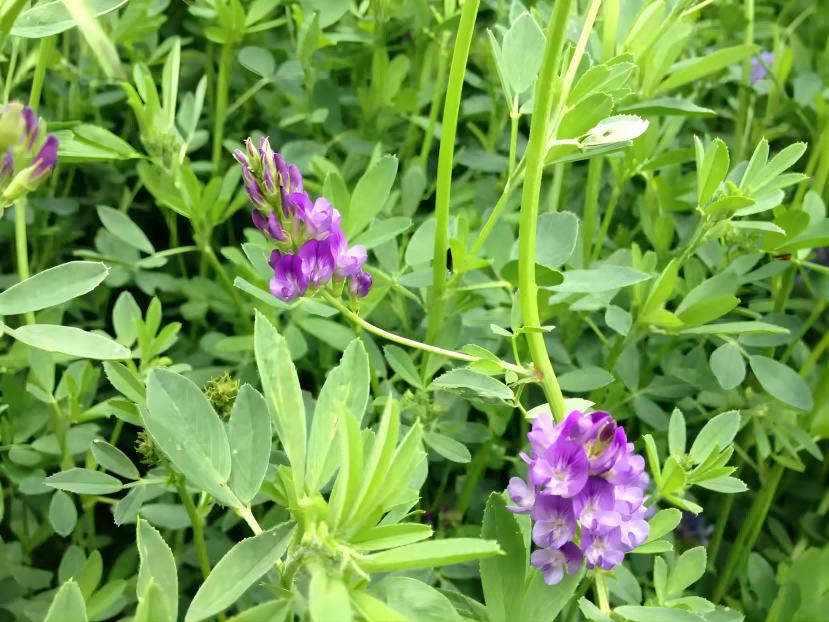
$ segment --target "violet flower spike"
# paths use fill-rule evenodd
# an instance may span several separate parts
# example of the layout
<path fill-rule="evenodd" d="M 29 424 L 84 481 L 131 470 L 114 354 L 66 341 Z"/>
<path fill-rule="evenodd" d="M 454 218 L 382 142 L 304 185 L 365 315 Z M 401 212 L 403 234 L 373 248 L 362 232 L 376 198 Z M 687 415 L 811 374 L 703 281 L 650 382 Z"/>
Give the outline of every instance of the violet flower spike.
<path fill-rule="evenodd" d="M 363 271 L 349 277 L 349 292 L 352 296 L 361 298 L 367 296 L 371 288 L 373 281 L 372 275 L 369 272 Z"/>
<path fill-rule="evenodd" d="M 321 241 L 314 239 L 307 241 L 300 249 L 299 253 L 302 263 L 302 267 L 303 273 L 313 287 L 316 288 L 327 283 L 331 278 L 334 272 L 334 258 L 331 252 L 330 245 L 325 241 Z"/>

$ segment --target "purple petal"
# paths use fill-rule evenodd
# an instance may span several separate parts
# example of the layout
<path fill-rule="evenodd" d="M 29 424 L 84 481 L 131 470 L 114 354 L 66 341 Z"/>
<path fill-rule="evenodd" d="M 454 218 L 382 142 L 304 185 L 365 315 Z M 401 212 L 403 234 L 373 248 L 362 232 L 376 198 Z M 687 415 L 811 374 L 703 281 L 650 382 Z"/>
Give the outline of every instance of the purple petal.
<path fill-rule="evenodd" d="M 592 569 L 598 567 L 608 571 L 621 563 L 624 557 L 624 546 L 621 541 L 621 531 L 618 527 L 603 533 L 597 533 L 587 530 L 582 532 L 582 548 L 588 563 L 588 568 Z"/>
<path fill-rule="evenodd" d="M 26 138 L 25 144 L 27 149 L 31 149 L 33 147 L 39 136 L 40 130 L 40 125 L 33 109 L 29 106 L 25 106 L 22 111 L 22 115 L 25 124 Z"/>
<path fill-rule="evenodd" d="M 532 513 L 532 518 L 536 521 L 533 527 L 532 535 L 534 543 L 541 547 L 547 547 L 558 548 L 574 537 L 577 531 L 577 524 L 571 501 L 563 498 L 549 495 L 540 495 L 536 500 Z"/>
<path fill-rule="evenodd" d="M 545 491 L 549 493 L 566 497 L 572 497 L 581 491 L 587 481 L 588 475 L 588 462 L 586 454 L 583 448 L 575 443 L 559 437 L 555 443 L 545 450 L 542 456 L 538 458 L 531 467 L 534 482 L 543 483 Z"/>
<path fill-rule="evenodd" d="M 370 273 L 363 271 L 349 277 L 349 290 L 350 294 L 356 297 L 364 297 L 368 295 L 374 279 Z"/>
<path fill-rule="evenodd" d="M 56 164 L 57 160 L 58 139 L 53 135 L 49 134 L 36 156 L 34 161 L 32 170 L 29 175 L 29 179 L 30 183 L 35 183 L 39 181 L 53 170 Z"/>
<path fill-rule="evenodd" d="M 515 513 L 529 513 L 535 501 L 535 493 L 534 488 L 518 477 L 512 477 L 507 488 L 508 493 L 510 497 L 516 505 L 506 507 Z"/>

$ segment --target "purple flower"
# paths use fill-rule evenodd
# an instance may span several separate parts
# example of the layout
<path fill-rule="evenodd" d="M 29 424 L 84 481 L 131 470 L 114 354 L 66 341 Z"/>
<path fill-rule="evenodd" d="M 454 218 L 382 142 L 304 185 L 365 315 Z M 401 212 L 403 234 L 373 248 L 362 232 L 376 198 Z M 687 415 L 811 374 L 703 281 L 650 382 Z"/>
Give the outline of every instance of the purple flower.
<path fill-rule="evenodd" d="M 580 445 L 560 437 L 556 442 L 549 446 L 530 468 L 533 481 L 542 486 L 546 492 L 569 498 L 577 494 L 584 486 L 588 477 L 588 461 L 585 451 Z"/>
<path fill-rule="evenodd" d="M 266 218 L 258 209 L 254 209 L 252 213 L 252 220 L 257 229 L 271 238 L 281 241 L 285 241 L 285 234 L 274 212 L 271 210 Z"/>
<path fill-rule="evenodd" d="M 307 194 L 303 192 L 289 194 L 289 202 L 294 208 L 293 214 L 304 227 L 305 235 L 319 239 L 325 239 L 331 235 L 335 210 L 328 200 L 321 197 L 312 203 Z"/>
<path fill-rule="evenodd" d="M 560 548 L 545 548 L 534 551 L 531 555 L 531 565 L 539 569 L 543 573 L 545 584 L 554 585 L 561 581 L 565 572 L 569 575 L 577 574 L 582 564 L 582 553 L 578 546 L 572 542 L 568 542 Z"/>
<path fill-rule="evenodd" d="M 331 231 L 330 240 L 337 267 L 336 272 L 337 276 L 342 278 L 352 276 L 360 272 L 367 258 L 366 248 L 361 245 L 356 245 L 349 248 L 344 234 L 339 226 L 334 226 Z"/>
<path fill-rule="evenodd" d="M 305 243 L 299 250 L 299 255 L 302 261 L 302 267 L 303 273 L 313 287 L 316 288 L 330 280 L 334 271 L 334 258 L 332 254 L 330 246 L 327 241 L 321 241 L 313 239 Z"/>
<path fill-rule="evenodd" d="M 37 183 L 51 172 L 55 167 L 57 160 L 58 141 L 56 137 L 50 134 L 36 155 L 29 174 L 29 179 L 30 183 Z"/>
<path fill-rule="evenodd" d="M 531 512 L 536 500 L 534 487 L 529 485 L 523 480 L 517 477 L 512 477 L 507 488 L 508 493 L 510 497 L 516 505 L 514 506 L 507 506 L 511 511 L 522 514 Z"/>
<path fill-rule="evenodd" d="M 773 63 L 774 57 L 773 53 L 768 51 L 764 51 L 760 55 L 752 57 L 751 62 L 750 79 L 751 85 L 765 78 L 767 74 L 767 70 L 766 67 L 770 67 Z"/>
<path fill-rule="evenodd" d="M 8 178 L 11 177 L 14 171 L 14 162 L 13 151 L 11 147 L 8 147 L 2 159 L 2 163 L 0 165 L 0 176 Z"/>
<path fill-rule="evenodd" d="M 577 529 L 576 515 L 573 510 L 573 504 L 565 498 L 549 495 L 539 495 L 532 510 L 532 517 L 535 522 L 532 532 L 533 541 L 540 547 L 546 547 L 559 548 L 576 535 Z"/>
<path fill-rule="evenodd" d="M 532 450 L 518 455 L 528 464 L 528 481 L 511 478 L 508 492 L 516 505 L 507 507 L 513 512 L 530 514 L 534 523 L 532 531 L 533 542 L 541 549 L 532 554 L 532 565 L 542 569 L 549 584 L 562 580 L 565 547 L 574 546 L 580 562 L 582 550 L 590 567 L 611 568 L 621 563 L 625 553 L 641 545 L 648 538 L 649 526 L 645 519 L 651 510 L 643 504 L 649 480 L 644 471 L 644 459 L 633 453 L 634 445 L 628 442 L 624 429 L 608 412 L 598 411 L 586 414 L 574 410 L 561 423 L 555 424 L 550 413 L 543 410 L 536 417 L 528 437 Z M 578 533 L 580 539 L 581 551 L 571 541 Z"/>
<path fill-rule="evenodd" d="M 590 477 L 584 487 L 573 499 L 573 509 L 584 527 L 591 530 L 603 530 L 618 525 L 621 519 L 620 515 L 614 511 L 615 502 L 613 485 L 602 479 L 597 477 Z"/>
<path fill-rule="evenodd" d="M 40 125 L 32 108 L 26 105 L 21 112 L 24 121 L 26 136 L 25 143 L 26 149 L 32 149 L 39 136 L 40 129 Z"/>
<path fill-rule="evenodd" d="M 618 526 L 603 533 L 597 533 L 585 530 L 582 535 L 582 549 L 587 560 L 588 568 L 592 569 L 598 567 L 604 570 L 609 570 L 621 563 L 624 557 L 625 550 L 621 540 L 621 531 Z"/>
<path fill-rule="evenodd" d="M 302 260 L 298 255 L 290 254 L 283 254 L 275 250 L 272 254 L 269 262 L 274 270 L 274 276 L 270 282 L 270 291 L 276 297 L 287 302 L 291 301 L 304 294 L 308 287 L 309 281 L 303 270 Z"/>
<path fill-rule="evenodd" d="M 373 278 L 371 274 L 362 270 L 349 278 L 348 288 L 351 295 L 357 297 L 364 297 L 368 295 L 373 282 Z"/>

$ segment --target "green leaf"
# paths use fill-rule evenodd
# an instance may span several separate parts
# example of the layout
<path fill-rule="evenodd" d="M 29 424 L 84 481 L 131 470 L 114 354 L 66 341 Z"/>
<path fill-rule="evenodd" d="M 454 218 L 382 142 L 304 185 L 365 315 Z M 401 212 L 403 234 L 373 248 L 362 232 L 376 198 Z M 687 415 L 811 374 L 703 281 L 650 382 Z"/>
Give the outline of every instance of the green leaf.
<path fill-rule="evenodd" d="M 306 450 L 306 425 L 305 410 L 298 378 L 286 341 L 263 315 L 257 312 L 255 320 L 254 341 L 255 355 L 265 397 L 276 431 L 291 464 L 296 490 L 302 490 L 304 481 L 304 473 Z"/>
<path fill-rule="evenodd" d="M 605 324 L 616 332 L 624 336 L 626 336 L 631 328 L 632 318 L 629 312 L 615 305 L 608 305 L 605 311 Z"/>
<path fill-rule="evenodd" d="M 354 245 L 361 245 L 368 249 L 374 248 L 396 237 L 410 228 L 412 223 L 410 218 L 396 216 L 379 222 L 353 239 L 350 243 Z"/>
<path fill-rule="evenodd" d="M 238 60 L 239 64 L 254 73 L 263 78 L 272 78 L 276 69 L 276 64 L 273 56 L 270 51 L 261 47 L 253 46 L 245 46 L 238 52 Z"/>
<path fill-rule="evenodd" d="M 483 401 L 499 403 L 503 401 L 509 401 L 513 399 L 513 392 L 508 386 L 494 378 L 468 369 L 454 369 L 441 375 L 432 382 L 429 388 L 433 390 L 440 390 L 458 394 L 467 399 L 479 399 Z"/>
<path fill-rule="evenodd" d="M 570 212 L 546 212 L 541 214 L 538 220 L 536 236 L 537 244 L 536 263 L 552 270 L 557 269 L 570 259 L 577 243 L 579 224 L 578 218 Z"/>
<path fill-rule="evenodd" d="M 491 557 L 480 561 L 480 572 L 486 606 L 492 620 L 507 620 L 523 606 L 523 596 L 525 577 L 528 567 L 527 548 L 515 515 L 507 509 L 503 494 L 492 493 L 488 498 L 483 519 L 481 538 L 496 541 L 506 555 Z"/>
<path fill-rule="evenodd" d="M 49 522 L 55 532 L 64 537 L 70 534 L 75 527 L 78 518 L 77 509 L 71 497 L 66 493 L 61 490 L 56 490 L 52 497 L 50 502 L 48 516 Z"/>
<path fill-rule="evenodd" d="M 427 525 L 415 523 L 398 523 L 396 524 L 380 525 L 368 531 L 361 537 L 352 539 L 350 543 L 357 549 L 363 551 L 370 551 L 393 548 L 414 543 L 431 537 L 433 530 Z"/>
<path fill-rule="evenodd" d="M 139 599 L 144 598 L 152 584 L 160 588 L 169 612 L 176 612 L 178 608 L 178 579 L 175 559 L 171 550 L 158 531 L 145 520 L 138 518 L 136 526 L 136 542 L 140 558 L 140 562 L 136 589 L 136 593 Z"/>
<path fill-rule="evenodd" d="M 732 476 L 723 476 L 717 478 L 701 481 L 696 484 L 700 487 L 725 494 L 732 494 L 744 492 L 748 490 L 746 484 L 741 480 Z"/>
<path fill-rule="evenodd" d="M 37 4 L 20 14 L 14 24 L 10 34 L 18 37 L 39 39 L 61 33 L 73 27 L 75 22 L 64 5 L 63 0 L 52 0 L 54 1 Z M 87 0 L 89 8 L 97 15 L 102 15 L 112 11 L 125 4 L 129 0 Z"/>
<path fill-rule="evenodd" d="M 60 325 L 38 324 L 22 325 L 16 329 L 6 329 L 14 338 L 30 346 L 49 352 L 53 352 L 75 357 L 103 360 L 126 359 L 130 357 L 130 350 L 106 336 L 96 333 L 87 332 L 78 328 Z"/>
<path fill-rule="evenodd" d="M 508 615 L 506 618 L 493 618 L 493 620 L 535 620 L 552 622 L 566 605 L 571 602 L 583 576 L 581 572 L 565 576 L 562 581 L 553 586 L 547 585 L 544 581 L 542 573 L 536 569 L 532 568 L 529 573 L 521 611 L 518 617 Z"/>
<path fill-rule="evenodd" d="M 661 482 L 659 486 L 659 493 L 664 496 L 669 495 L 676 491 L 681 490 L 686 484 L 687 475 L 677 459 L 673 456 L 669 456 L 665 462 L 662 472 L 661 478 Z"/>
<path fill-rule="evenodd" d="M 400 347 L 393 345 L 386 345 L 383 349 L 386 359 L 391 367 L 398 376 L 412 386 L 418 389 L 422 389 L 422 383 L 416 366 L 408 353 Z"/>
<path fill-rule="evenodd" d="M 85 468 L 73 468 L 59 472 L 44 479 L 44 484 L 53 488 L 78 494 L 97 495 L 103 495 L 117 492 L 122 489 L 122 483 L 117 479 L 105 473 Z"/>
<path fill-rule="evenodd" d="M 710 200 L 719 186 L 727 176 L 729 167 L 729 157 L 728 148 L 722 140 L 717 137 L 705 150 L 703 160 L 697 162 L 698 170 L 698 206 L 704 206 Z M 702 149 L 699 139 L 695 137 L 698 155 Z"/>
<path fill-rule="evenodd" d="M 93 455 L 98 464 L 110 471 L 129 479 L 139 479 L 140 473 L 128 456 L 116 447 L 101 439 L 94 439 L 90 447 Z"/>
<path fill-rule="evenodd" d="M 269 465 L 272 443 L 271 423 L 267 405 L 262 395 L 248 384 L 244 384 L 240 389 L 233 406 L 227 428 L 228 439 L 231 455 L 231 469 L 228 483 L 232 491 L 243 504 L 248 504 L 260 489 Z"/>
<path fill-rule="evenodd" d="M 728 342 L 718 347 L 711 355 L 709 361 L 712 372 L 723 389 L 729 390 L 735 388 L 743 381 L 746 372 L 745 363 L 740 348 L 735 344 Z"/>
<path fill-rule="evenodd" d="M 162 588 L 154 579 L 150 579 L 143 593 L 138 599 L 138 603 L 133 622 L 175 622 L 176 616 L 171 612 L 170 607 L 166 599 Z"/>
<path fill-rule="evenodd" d="M 758 321 L 738 321 L 736 322 L 726 322 L 710 324 L 686 329 L 680 331 L 681 334 L 749 334 L 753 333 L 776 334 L 789 334 L 788 329 L 777 325 Z"/>
<path fill-rule="evenodd" d="M 667 589 L 668 595 L 679 595 L 684 590 L 701 578 L 705 571 L 706 563 L 706 554 L 705 547 L 699 546 L 686 551 L 678 558 L 674 567 L 670 574 L 667 585 Z"/>
<path fill-rule="evenodd" d="M 100 204 L 97 208 L 98 215 L 104 227 L 118 239 L 130 246 L 148 254 L 154 254 L 155 250 L 152 244 L 138 225 L 124 212 Z"/>
<path fill-rule="evenodd" d="M 564 273 L 564 282 L 552 288 L 554 291 L 568 293 L 596 293 L 609 291 L 633 285 L 651 279 L 650 275 L 628 267 L 605 264 L 600 267 L 581 270 L 569 270 Z"/>
<path fill-rule="evenodd" d="M 121 363 L 113 362 L 104 362 L 103 364 L 105 373 L 112 386 L 128 399 L 134 402 L 140 406 L 144 406 L 146 401 L 146 388 L 137 376 L 131 370 Z"/>
<path fill-rule="evenodd" d="M 588 366 L 562 374 L 558 378 L 561 388 L 566 391 L 579 393 L 591 391 L 606 386 L 614 381 L 614 376 L 602 368 L 595 366 Z"/>
<path fill-rule="evenodd" d="M 649 534 L 646 542 L 653 542 L 673 531 L 681 520 L 682 516 L 681 511 L 675 508 L 666 508 L 658 511 L 649 521 Z"/>
<path fill-rule="evenodd" d="M 284 523 L 257 535 L 243 540 L 233 546 L 216 565 L 198 590 L 185 616 L 185 622 L 196 622 L 220 613 L 232 604 L 279 560 L 286 551 L 293 529 L 292 524 Z"/>
<path fill-rule="evenodd" d="M 465 445 L 450 437 L 437 432 L 425 432 L 423 438 L 426 444 L 437 452 L 437 453 L 451 461 L 458 463 L 468 463 L 471 459 L 471 454 Z"/>
<path fill-rule="evenodd" d="M 127 291 L 123 291 L 118 297 L 112 311 L 112 320 L 118 342 L 127 347 L 131 346 L 137 338 L 137 326 L 136 322 L 142 320 L 142 313 L 131 293 Z"/>
<path fill-rule="evenodd" d="M 614 612 L 630 622 L 705 622 L 701 616 L 686 610 L 665 607 L 651 606 L 625 605 L 614 608 Z"/>
<path fill-rule="evenodd" d="M 724 450 L 733 440 L 739 428 L 740 422 L 740 412 L 732 410 L 719 414 L 706 423 L 695 439 L 689 452 L 689 456 L 694 464 L 699 464 L 705 461 L 714 449 Z"/>
<path fill-rule="evenodd" d="M 405 616 L 401 613 L 393 609 L 380 600 L 368 594 L 360 588 L 352 591 L 350 595 L 353 607 L 367 622 L 411 622 L 411 619 Z M 453 608 L 452 612 L 457 615 Z"/>
<path fill-rule="evenodd" d="M 342 577 L 330 575 L 323 567 L 316 567 L 312 573 L 308 596 L 308 608 L 312 622 L 350 622 L 353 618 L 349 594 Z"/>
<path fill-rule="evenodd" d="M 656 98 L 623 106 L 618 112 L 628 114 L 632 113 L 643 115 L 697 117 L 712 117 L 717 115 L 716 111 L 708 108 L 701 107 L 688 100 L 672 97 L 664 97 L 662 98 Z"/>
<path fill-rule="evenodd" d="M 372 591 L 383 598 L 391 609 L 401 613 L 403 619 L 413 622 L 462 622 L 462 618 L 446 596 L 434 588 L 418 580 L 408 577 L 394 576 L 386 578 L 377 584 L 372 586 Z M 377 622 L 391 622 L 394 618 L 380 618 Z"/>
<path fill-rule="evenodd" d="M 429 568 L 453 564 L 490 557 L 502 553 L 497 542 L 472 538 L 451 538 L 417 543 L 368 556 L 360 560 L 359 564 L 365 572 L 386 572 L 418 568 Z"/>
<path fill-rule="evenodd" d="M 326 484 L 340 464 L 339 447 L 337 436 L 343 424 L 343 418 L 350 416 L 360 423 L 366 408 L 369 395 L 369 360 L 365 349 L 360 339 L 354 339 L 346 349 L 338 366 L 331 371 L 325 381 L 314 410 L 308 443 L 306 471 L 306 487 L 310 492 L 318 491 Z"/>
<path fill-rule="evenodd" d="M 707 298 L 687 307 L 683 312 L 677 314 L 679 318 L 685 326 L 692 326 L 705 324 L 722 316 L 734 309 L 739 304 L 740 299 L 731 295 L 722 295 Z"/>
<path fill-rule="evenodd" d="M 87 615 L 85 601 L 77 582 L 71 579 L 64 583 L 56 593 L 46 614 L 43 622 L 87 622 Z"/>
<path fill-rule="evenodd" d="M 358 181 L 351 198 L 347 213 L 343 215 L 343 227 L 348 238 L 363 231 L 380 212 L 384 206 L 389 195 L 397 172 L 398 162 L 397 157 L 390 155 L 385 155 L 372 165 Z"/>
<path fill-rule="evenodd" d="M 31 312 L 58 305 L 91 291 L 107 277 L 109 270 L 102 262 L 72 261 L 43 271 L 12 286 L 0 294 L 0 315 L 16 315 Z"/>
<path fill-rule="evenodd" d="M 501 48 L 501 59 L 506 81 L 509 85 L 514 95 L 519 95 L 531 87 L 535 82 L 541 65 L 542 55 L 545 45 L 545 36 L 533 17 L 525 11 L 512 24 L 504 36 Z"/>
<path fill-rule="evenodd" d="M 150 374 L 147 386 L 147 409 L 141 409 L 142 420 L 153 440 L 177 469 L 194 484 L 210 494 L 221 503 L 233 507 L 239 506 L 239 501 L 231 492 L 227 485 L 231 470 L 231 453 L 224 424 L 198 386 L 188 379 L 164 368 L 157 368 Z"/>
<path fill-rule="evenodd" d="M 754 355 L 749 358 L 750 366 L 760 384 L 770 395 L 783 402 L 803 411 L 811 411 L 813 407 L 813 400 L 810 387 L 803 378 L 788 366 L 765 356 Z"/>
<path fill-rule="evenodd" d="M 670 74 L 657 88 L 657 92 L 673 89 L 699 80 L 704 77 L 735 65 L 744 59 L 754 55 L 759 48 L 751 43 L 719 49 L 700 57 L 693 58 L 676 64 Z"/>
<path fill-rule="evenodd" d="M 670 454 L 678 458 L 685 453 L 686 439 L 686 426 L 683 413 L 677 408 L 675 408 L 669 420 L 668 433 L 668 441 Z"/>

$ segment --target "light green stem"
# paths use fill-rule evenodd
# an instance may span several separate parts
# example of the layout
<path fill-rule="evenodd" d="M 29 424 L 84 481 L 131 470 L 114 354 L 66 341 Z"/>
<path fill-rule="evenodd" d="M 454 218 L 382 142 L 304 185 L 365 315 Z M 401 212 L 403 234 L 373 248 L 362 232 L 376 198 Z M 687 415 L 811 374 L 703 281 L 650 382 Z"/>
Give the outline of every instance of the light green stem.
<path fill-rule="evenodd" d="M 548 25 L 544 57 L 535 90 L 535 99 L 526 154 L 526 172 L 523 188 L 519 227 L 519 296 L 524 325 L 528 327 L 539 327 L 541 322 L 538 304 L 538 288 L 535 276 L 536 242 L 536 230 L 540 193 L 548 141 L 554 94 L 553 83 L 558 67 L 560 54 L 564 41 L 564 34 L 572 0 L 559 0 L 555 5 Z M 540 374 L 545 395 L 554 416 L 558 420 L 562 420 L 566 413 L 565 401 L 548 355 L 542 332 L 530 332 L 526 334 L 530 353 L 537 370 Z"/>
<path fill-rule="evenodd" d="M 229 88 L 229 75 L 233 62 L 233 45 L 229 43 L 223 43 L 221 50 L 216 89 L 212 152 L 212 161 L 216 171 L 221 160 L 224 125 L 227 115 Z"/>
<path fill-rule="evenodd" d="M 14 203 L 15 223 L 15 243 L 18 274 L 21 281 L 29 278 L 30 274 L 28 254 L 26 211 L 25 200 L 20 199 Z M 33 312 L 27 312 L 24 316 L 26 324 L 33 324 L 35 321 Z"/>
<path fill-rule="evenodd" d="M 432 342 L 437 338 L 444 319 L 446 301 L 447 259 L 450 199 L 455 142 L 462 89 L 466 67 L 480 0 L 467 0 L 463 6 L 450 68 L 442 122 L 442 131 L 439 150 L 435 206 L 436 223 L 433 264 L 433 282 L 429 306 L 427 340 Z"/>
<path fill-rule="evenodd" d="M 41 39 L 39 45 L 38 56 L 30 92 L 29 105 L 32 109 L 38 110 L 39 106 L 48 58 L 54 47 L 54 37 L 49 36 Z"/>
<path fill-rule="evenodd" d="M 599 608 L 604 614 L 609 614 L 611 610 L 609 605 L 608 590 L 605 582 L 603 573 L 598 570 L 594 576 L 594 586 Z"/>
<path fill-rule="evenodd" d="M 409 347 L 421 350 L 428 353 L 470 363 L 481 361 L 483 358 L 472 355 L 431 345 L 401 336 L 378 327 L 364 319 L 350 309 L 338 298 L 326 292 L 321 292 L 327 302 L 336 308 L 348 319 L 364 329 L 387 340 Z M 505 369 L 524 376 L 528 375 L 527 369 L 500 360 L 500 365 Z"/>
<path fill-rule="evenodd" d="M 187 492 L 183 477 L 177 476 L 175 485 L 190 520 L 193 533 L 193 539 L 196 549 L 200 568 L 203 578 L 207 578 L 211 570 L 204 537 L 203 520 L 198 511 L 189 493 Z"/>

